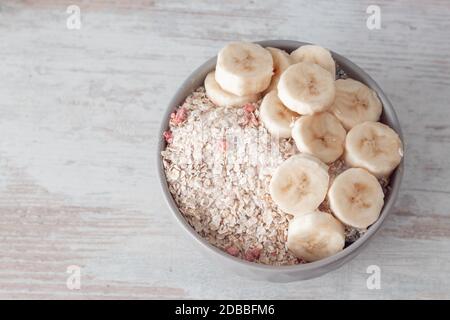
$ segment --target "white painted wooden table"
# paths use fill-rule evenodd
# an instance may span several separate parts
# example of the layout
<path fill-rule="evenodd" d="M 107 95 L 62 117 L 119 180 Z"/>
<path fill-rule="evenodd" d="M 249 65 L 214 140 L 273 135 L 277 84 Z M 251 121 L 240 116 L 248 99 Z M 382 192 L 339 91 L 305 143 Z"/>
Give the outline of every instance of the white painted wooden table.
<path fill-rule="evenodd" d="M 0 5 L 0 298 L 386 298 L 450 298 L 450 1 L 340 1 L 332 4 L 327 1 L 240 1 L 175 1 L 145 0 L 131 1 L 1 0 Z M 189 73 L 229 40 L 291 39 L 317 43 L 343 54 L 367 70 L 385 90 L 396 108 L 406 139 L 406 167 L 404 183 L 395 210 L 364 252 L 339 270 L 320 278 L 299 283 L 279 284 L 250 281 L 216 268 L 189 242 L 175 223 L 161 197 L 156 179 L 154 158 L 158 127 L 165 107 L 174 91 Z M 381 6 L 382 30 L 368 30 L 366 9 L 371 3 Z M 66 7 L 71 4 L 80 5 L 82 26 L 80 30 L 68 30 Z M 368 290 L 366 268 L 373 264 L 381 267 L 381 290 Z M 68 265 L 81 266 L 81 290 L 69 290 L 66 286 Z"/>

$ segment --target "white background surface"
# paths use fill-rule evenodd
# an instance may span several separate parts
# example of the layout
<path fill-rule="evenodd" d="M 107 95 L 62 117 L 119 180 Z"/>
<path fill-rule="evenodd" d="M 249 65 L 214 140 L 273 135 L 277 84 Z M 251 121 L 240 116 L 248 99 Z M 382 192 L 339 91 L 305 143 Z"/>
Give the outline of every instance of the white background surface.
<path fill-rule="evenodd" d="M 284 1 L 164 1 L 152 0 L 124 1 L 2 0 L 0 4 L 0 298 L 338 298 L 450 298 L 450 56 L 450 1 L 445 1 Z M 292 284 L 276 284 L 246 280 L 212 265 L 183 234 L 172 218 L 160 195 L 155 172 L 155 150 L 162 113 L 175 90 L 190 72 L 230 40 L 292 39 L 320 44 L 346 56 L 365 69 L 381 86 L 394 104 L 402 125 L 406 143 L 405 179 L 394 211 L 366 249 L 354 260 L 340 269 L 317 279 Z M 366 8 L 370 3 L 381 7 L 382 29 L 369 31 L 366 26 Z M 81 7 L 82 29 L 68 31 L 66 7 L 75 3 Z M 82 267 L 81 290 L 68 291 L 66 267 L 73 264 Z M 366 269 L 371 263 L 381 267 L 381 290 L 368 290 Z"/>

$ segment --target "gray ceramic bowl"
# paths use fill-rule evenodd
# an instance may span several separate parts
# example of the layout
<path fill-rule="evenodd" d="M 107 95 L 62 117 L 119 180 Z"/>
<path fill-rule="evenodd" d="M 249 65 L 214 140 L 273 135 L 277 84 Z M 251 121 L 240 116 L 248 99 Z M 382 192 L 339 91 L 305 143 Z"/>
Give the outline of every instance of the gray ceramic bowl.
<path fill-rule="evenodd" d="M 291 266 L 269 266 L 249 262 L 234 257 L 209 244 L 206 240 L 199 236 L 183 217 L 169 192 L 160 154 L 166 145 L 162 135 L 168 127 L 168 120 L 171 112 L 180 105 L 193 90 L 202 85 L 207 74 L 215 68 L 216 56 L 207 61 L 193 72 L 184 82 L 176 92 L 165 112 L 159 134 L 160 138 L 157 150 L 157 167 L 160 183 L 164 197 L 171 211 L 180 225 L 187 233 L 190 238 L 199 245 L 204 253 L 208 254 L 213 264 L 219 263 L 223 268 L 232 270 L 248 278 L 280 282 L 286 282 L 302 280 L 320 276 L 339 267 L 357 255 L 380 228 L 390 211 L 397 197 L 403 173 L 403 160 L 391 177 L 390 190 L 386 195 L 384 207 L 379 218 L 361 238 L 337 254 L 322 260 L 306 264 Z M 340 66 L 345 70 L 349 77 L 360 81 L 376 91 L 383 104 L 383 112 L 381 121 L 387 124 L 395 130 L 403 141 L 400 125 L 392 105 L 384 93 L 374 80 L 359 67 L 344 57 L 332 52 L 333 57 Z M 284 40 L 269 40 L 257 42 L 265 47 L 276 47 L 290 52 L 307 43 Z"/>

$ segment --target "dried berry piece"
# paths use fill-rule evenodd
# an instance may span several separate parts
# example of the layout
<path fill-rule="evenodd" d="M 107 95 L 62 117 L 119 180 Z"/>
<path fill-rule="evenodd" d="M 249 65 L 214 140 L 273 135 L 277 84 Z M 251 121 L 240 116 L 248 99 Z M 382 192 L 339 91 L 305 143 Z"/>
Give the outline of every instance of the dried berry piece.
<path fill-rule="evenodd" d="M 248 249 L 245 253 L 245 259 L 248 261 L 253 262 L 258 259 L 259 259 L 261 251 L 261 249 L 257 248 L 250 248 L 252 249 Z"/>
<path fill-rule="evenodd" d="M 170 121 L 172 124 L 179 125 L 183 123 L 187 118 L 187 111 L 185 108 L 181 107 L 172 113 L 170 117 Z"/>
<path fill-rule="evenodd" d="M 255 111 L 256 109 L 256 105 L 253 103 L 248 103 L 244 105 L 243 104 L 243 108 L 246 113 L 251 113 Z"/>
<path fill-rule="evenodd" d="M 164 137 L 167 143 L 172 143 L 173 139 L 173 133 L 169 130 L 168 130 L 163 133 L 163 137 Z"/>
<path fill-rule="evenodd" d="M 239 249 L 234 246 L 231 246 L 227 248 L 226 251 L 229 254 L 236 257 L 238 256 L 240 251 L 239 250 Z"/>
<path fill-rule="evenodd" d="M 259 122 L 254 113 L 255 109 L 256 111 L 257 105 L 254 103 L 248 103 L 243 106 L 244 114 L 244 118 L 241 124 L 245 126 L 248 125 L 255 127 L 259 125 Z"/>

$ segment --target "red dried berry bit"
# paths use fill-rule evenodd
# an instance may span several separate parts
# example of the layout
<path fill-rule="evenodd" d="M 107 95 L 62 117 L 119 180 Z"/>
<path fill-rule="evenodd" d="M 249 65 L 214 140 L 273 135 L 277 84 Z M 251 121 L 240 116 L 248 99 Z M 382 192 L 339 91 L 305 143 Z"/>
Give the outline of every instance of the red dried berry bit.
<path fill-rule="evenodd" d="M 226 251 L 229 254 L 236 257 L 238 256 L 240 251 L 239 250 L 239 249 L 234 246 L 231 246 L 227 248 Z"/>
<path fill-rule="evenodd" d="M 167 143 L 172 143 L 173 139 L 173 133 L 169 130 L 168 130 L 164 132 L 163 135 Z"/>
<path fill-rule="evenodd" d="M 181 107 L 180 108 L 175 111 L 176 112 L 171 113 L 170 118 L 171 119 L 170 121 L 175 124 L 178 125 L 182 123 L 186 120 L 187 116 L 187 111 L 185 108 Z"/>
<path fill-rule="evenodd" d="M 251 103 L 245 103 L 247 104 L 243 105 L 243 108 L 245 112 L 250 113 L 254 112 L 256 109 L 256 108 L 255 104 Z"/>
<path fill-rule="evenodd" d="M 245 253 L 245 259 L 250 262 L 254 262 L 255 260 L 259 259 L 261 251 L 261 249 L 257 248 L 251 248 L 253 249 L 248 249 Z"/>
<path fill-rule="evenodd" d="M 242 106 L 242 107 L 244 111 L 244 118 L 242 122 L 243 125 L 245 126 L 249 125 L 255 127 L 259 125 L 259 121 L 258 120 L 253 112 L 256 110 L 257 106 L 255 103 L 247 103 Z"/>
<path fill-rule="evenodd" d="M 177 118 L 179 122 L 180 121 L 182 122 L 186 120 L 187 116 L 187 109 L 185 108 L 180 108 L 177 113 L 177 117 L 175 118 Z"/>

